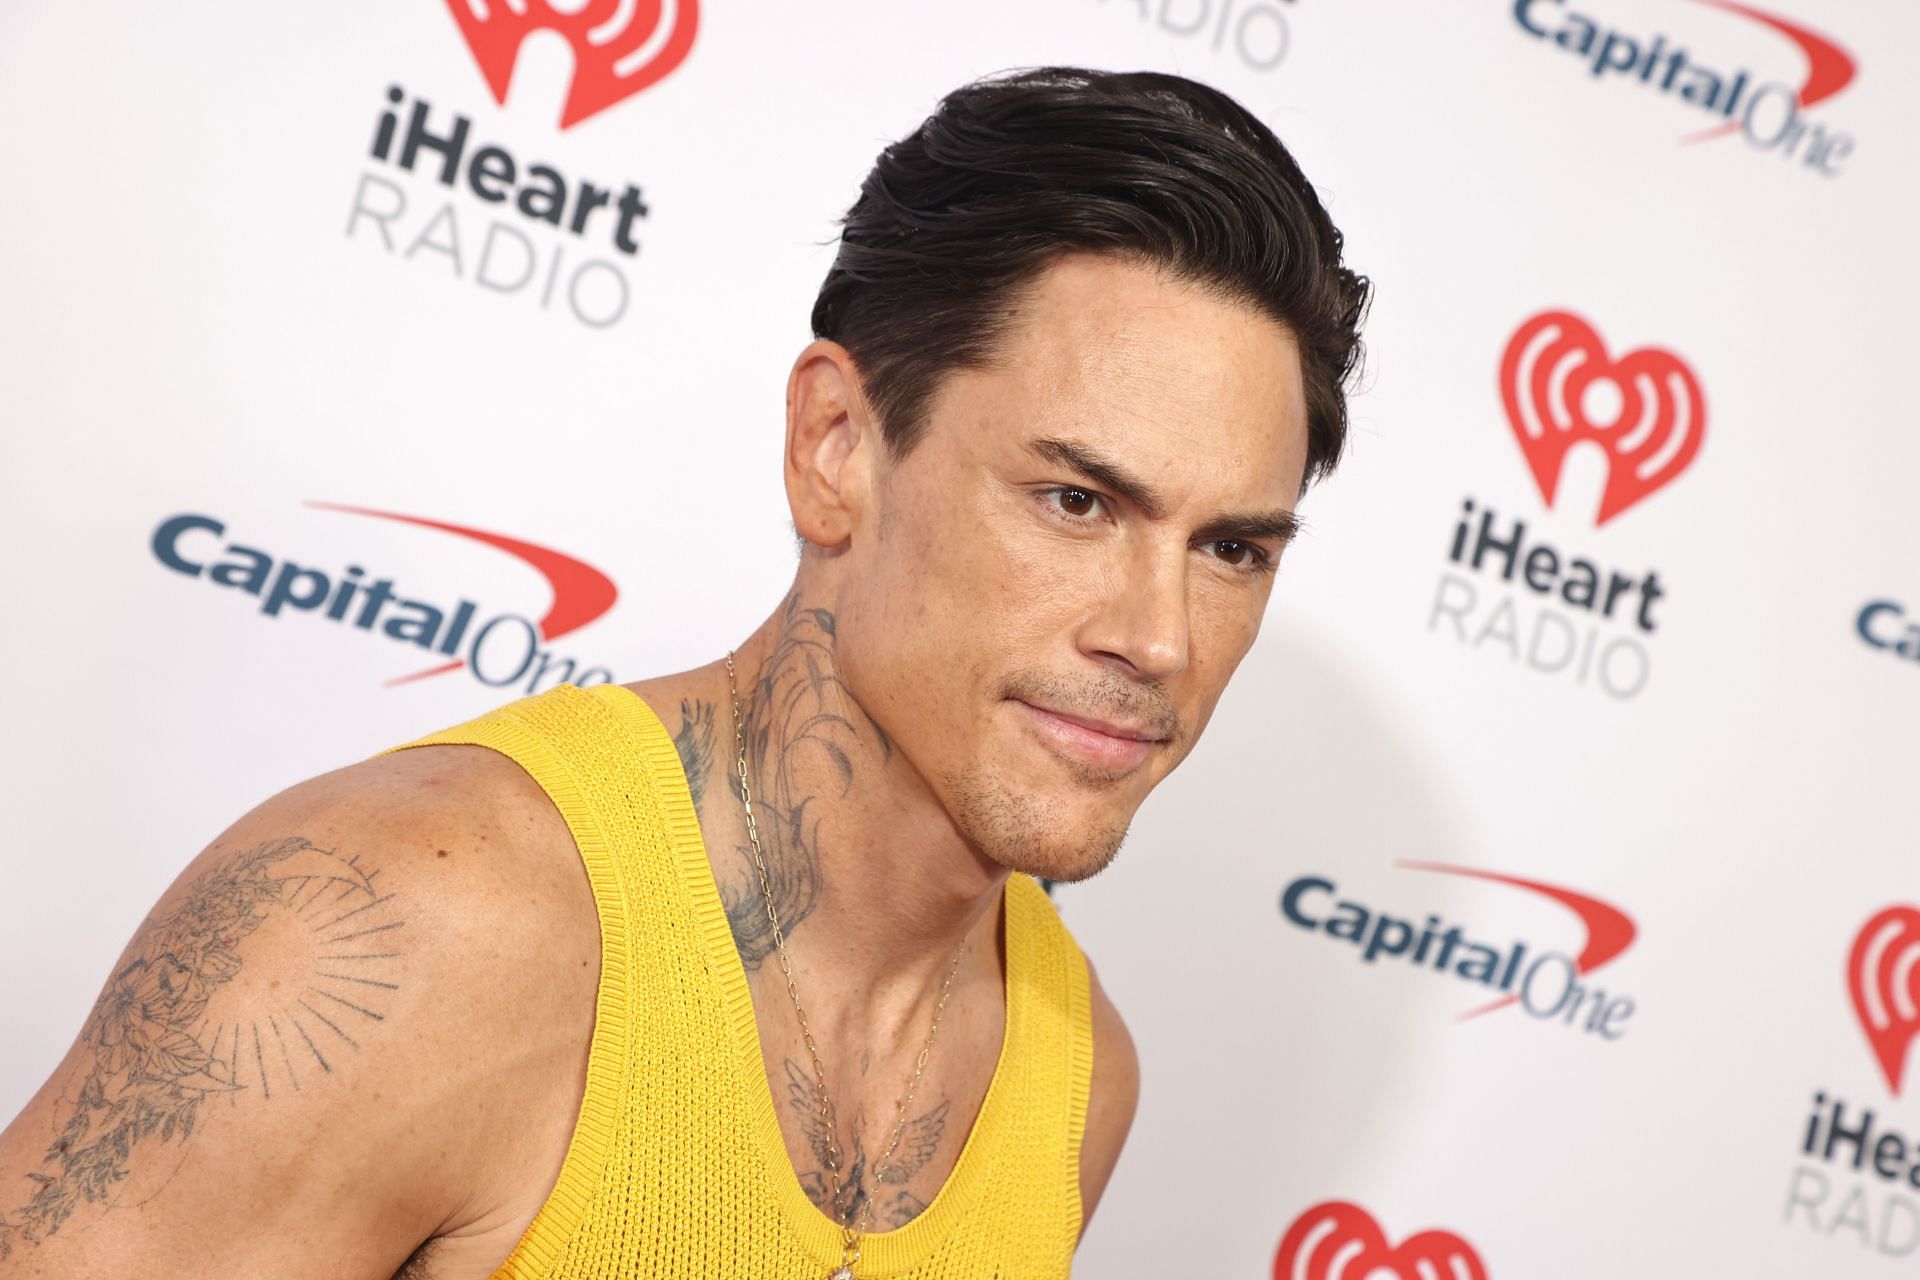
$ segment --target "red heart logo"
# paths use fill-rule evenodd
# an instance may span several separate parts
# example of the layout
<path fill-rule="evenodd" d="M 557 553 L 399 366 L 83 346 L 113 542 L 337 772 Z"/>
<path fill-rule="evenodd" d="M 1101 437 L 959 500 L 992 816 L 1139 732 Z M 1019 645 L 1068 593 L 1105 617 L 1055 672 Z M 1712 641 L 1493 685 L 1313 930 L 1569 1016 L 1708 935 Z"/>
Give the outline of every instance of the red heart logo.
<path fill-rule="evenodd" d="M 1854 941 L 1848 964 L 1849 985 L 1856 1012 L 1895 1097 L 1900 1095 L 1905 1061 L 1915 1039 L 1920 1036 L 1920 908 L 1893 905 L 1868 920 Z"/>
<path fill-rule="evenodd" d="M 1349 1202 L 1331 1201 L 1310 1208 L 1294 1222 L 1281 1242 L 1273 1267 L 1273 1280 L 1381 1280 L 1381 1273 L 1399 1280 L 1487 1280 L 1487 1272 L 1476 1251 L 1456 1234 L 1438 1230 L 1423 1231 L 1390 1250 L 1379 1226 L 1367 1211 Z"/>
<path fill-rule="evenodd" d="M 1552 506 L 1565 455 L 1573 445 L 1591 441 L 1606 451 L 1610 470 L 1595 523 L 1601 525 L 1673 480 L 1693 461 L 1702 441 L 1705 423 L 1704 396 L 1690 368 L 1670 351 L 1646 347 L 1609 362 L 1601 339 L 1588 323 L 1567 311 L 1548 311 L 1532 317 L 1512 336 L 1501 361 L 1501 392 L 1510 423 L 1547 505 Z M 1591 400 L 1616 400 L 1619 409 L 1594 404 Z"/>
<path fill-rule="evenodd" d="M 691 48 L 698 27 L 698 0 L 589 0 L 576 12 L 562 13 L 548 0 L 448 0 L 448 4 L 497 102 L 504 103 L 518 53 L 525 36 L 536 30 L 554 30 L 572 47 L 574 70 L 560 124 L 563 130 L 658 82 L 681 64 Z"/>

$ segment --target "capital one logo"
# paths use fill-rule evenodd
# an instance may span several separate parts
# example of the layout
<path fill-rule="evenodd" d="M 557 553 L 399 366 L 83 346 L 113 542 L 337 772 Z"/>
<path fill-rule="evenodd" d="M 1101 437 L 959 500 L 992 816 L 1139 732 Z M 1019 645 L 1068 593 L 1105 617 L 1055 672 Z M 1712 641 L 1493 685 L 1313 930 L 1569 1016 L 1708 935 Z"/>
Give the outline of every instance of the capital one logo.
<path fill-rule="evenodd" d="M 583 687 L 614 680 L 608 668 L 582 665 L 545 647 L 607 614 L 618 598 L 617 586 L 605 573 L 570 555 L 520 538 L 435 519 L 314 500 L 309 508 L 372 518 L 435 531 L 494 548 L 535 571 L 550 590 L 550 605 L 538 620 L 510 612 L 487 613 L 476 601 L 462 597 L 450 608 L 440 592 L 429 598 L 411 598 L 391 576 L 372 575 L 360 565 L 323 568 L 270 553 L 229 536 L 225 521 L 200 513 L 179 513 L 160 522 L 149 544 L 156 561 L 173 572 L 256 598 L 260 614 L 270 619 L 306 615 L 348 628 L 378 634 L 432 656 L 432 665 L 384 681 L 389 688 L 465 668 L 484 685 L 499 688 L 523 683 L 526 694 L 567 680 Z"/>
<path fill-rule="evenodd" d="M 1481 869 L 1429 862 L 1401 861 L 1401 868 L 1453 875 L 1511 886 L 1558 903 L 1579 918 L 1585 936 L 1577 956 L 1540 948 L 1518 938 L 1505 946 L 1427 912 L 1424 925 L 1416 923 L 1419 914 L 1399 916 L 1343 896 L 1334 881 L 1313 874 L 1298 876 L 1282 890 L 1279 905 L 1282 918 L 1304 931 L 1347 943 L 1364 966 L 1390 961 L 1445 974 L 1474 985 L 1493 998 L 1459 1015 L 1461 1022 L 1516 1005 L 1537 1020 L 1581 1028 L 1607 1042 L 1620 1039 L 1635 1011 L 1635 1000 L 1592 983 L 1591 974 L 1623 954 L 1637 937 L 1637 926 L 1625 912 L 1592 896 L 1538 881 Z"/>
<path fill-rule="evenodd" d="M 1741 0 L 1695 0 L 1696 4 L 1757 24 L 1790 42 L 1805 70 L 1800 86 L 1769 79 L 1747 67 L 1727 65 L 1709 50 L 1703 56 L 1692 40 L 1672 38 L 1668 33 L 1620 30 L 1605 19 L 1580 12 L 1573 6 L 1586 0 L 1513 0 L 1512 15 L 1519 28 L 1543 48 L 1552 47 L 1573 55 L 1593 80 L 1640 87 L 1713 122 L 1682 137 L 1688 143 L 1740 134 L 1755 148 L 1829 177 L 1838 176 L 1855 145 L 1853 136 L 1807 117 L 1810 109 L 1836 96 L 1854 80 L 1858 68 L 1852 56 L 1833 40 L 1796 21 L 1757 9 Z"/>
<path fill-rule="evenodd" d="M 1349 1202 L 1331 1201 L 1310 1208 L 1293 1223 L 1280 1244 L 1273 1266 L 1273 1280 L 1487 1280 L 1487 1271 L 1475 1249 L 1455 1233 L 1442 1230 L 1425 1230 L 1390 1248 L 1381 1227 L 1365 1209 Z"/>
<path fill-rule="evenodd" d="M 538 30 L 551 30 L 565 39 L 573 51 L 574 71 L 559 127 L 564 130 L 653 85 L 675 70 L 687 57 L 698 29 L 698 0 L 446 0 L 496 101 L 503 104 L 524 38 Z"/>
<path fill-rule="evenodd" d="M 1867 922 L 1857 936 L 1848 961 L 1849 990 L 1863 1030 L 1895 1097 L 1900 1095 L 1907 1056 L 1920 1032 L 1920 908 L 1898 904 L 1884 909 Z"/>
<path fill-rule="evenodd" d="M 1500 387 L 1509 422 L 1546 504 L 1553 506 L 1565 457 L 1577 444 L 1597 444 L 1607 459 L 1608 475 L 1595 521 L 1600 526 L 1671 482 L 1696 458 L 1704 435 L 1706 410 L 1699 382 L 1685 362 L 1668 350 L 1643 347 L 1611 360 L 1596 329 L 1578 315 L 1558 310 L 1543 312 L 1526 321 L 1511 337 L 1500 364 Z"/>

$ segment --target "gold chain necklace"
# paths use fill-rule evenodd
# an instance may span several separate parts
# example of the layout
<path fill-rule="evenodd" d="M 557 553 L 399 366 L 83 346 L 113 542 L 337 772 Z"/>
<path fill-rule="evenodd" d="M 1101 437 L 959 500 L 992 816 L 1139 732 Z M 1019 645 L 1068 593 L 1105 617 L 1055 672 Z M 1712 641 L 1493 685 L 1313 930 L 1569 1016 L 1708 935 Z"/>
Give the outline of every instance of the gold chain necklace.
<path fill-rule="evenodd" d="M 826 1161 L 831 1182 L 831 1205 L 838 1205 L 842 1194 L 839 1165 L 840 1154 L 834 1124 L 834 1110 L 828 1093 L 824 1068 L 797 990 L 775 905 L 751 801 L 743 720 L 738 696 L 733 651 L 727 651 L 727 667 L 737 746 L 736 768 L 750 843 L 782 972 L 814 1069 L 820 1117 L 826 1130 Z M 966 944 L 964 939 L 953 955 L 934 1012 L 932 1022 L 900 1104 L 885 1150 L 873 1170 L 873 1189 L 876 1194 L 903 1132 L 912 1097 L 922 1077 Z M 860 1211 L 853 1224 L 842 1224 L 843 1252 L 841 1265 L 826 1280 L 855 1280 L 854 1268 L 861 1256 L 860 1243 L 870 1216 L 873 1193 L 863 1198 Z"/>

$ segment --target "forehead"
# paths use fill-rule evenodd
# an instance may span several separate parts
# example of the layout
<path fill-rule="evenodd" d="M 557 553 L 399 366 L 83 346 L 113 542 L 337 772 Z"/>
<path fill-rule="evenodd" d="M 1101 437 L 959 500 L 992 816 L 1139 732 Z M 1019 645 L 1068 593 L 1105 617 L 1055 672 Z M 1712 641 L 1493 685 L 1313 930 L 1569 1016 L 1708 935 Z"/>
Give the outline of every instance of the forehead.
<path fill-rule="evenodd" d="M 935 412 L 950 407 L 976 419 L 968 428 L 982 448 L 1018 448 L 1039 435 L 1071 435 L 1176 488 L 1195 485 L 1213 497 L 1231 496 L 1290 506 L 1298 491 L 1306 455 L 1306 412 L 1297 343 L 1290 331 L 1258 309 L 1148 265 L 1105 255 L 1075 254 L 1060 258 L 1029 285 L 991 365 L 950 377 Z"/>

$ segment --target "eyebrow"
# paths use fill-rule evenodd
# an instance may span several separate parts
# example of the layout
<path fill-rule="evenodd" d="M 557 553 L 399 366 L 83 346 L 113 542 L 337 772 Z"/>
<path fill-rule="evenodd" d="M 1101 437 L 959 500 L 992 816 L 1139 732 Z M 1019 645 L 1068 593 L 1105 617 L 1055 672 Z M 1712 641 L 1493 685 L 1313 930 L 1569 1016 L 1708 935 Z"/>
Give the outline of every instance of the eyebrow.
<path fill-rule="evenodd" d="M 1052 437 L 1029 440 L 1026 448 L 1043 458 L 1076 471 L 1135 506 L 1149 519 L 1162 519 L 1168 503 L 1152 485 L 1082 442 Z M 1213 517 L 1195 532 L 1196 537 L 1206 541 L 1273 539 L 1289 543 L 1302 528 L 1299 518 L 1287 510 L 1229 513 Z"/>
<path fill-rule="evenodd" d="M 1027 448 L 1048 460 L 1077 471 L 1132 504 L 1150 519 L 1159 519 L 1165 514 L 1166 502 L 1148 482 L 1131 475 L 1120 465 L 1106 458 L 1096 450 L 1079 442 L 1050 437 L 1030 440 Z"/>
<path fill-rule="evenodd" d="M 1302 521 L 1289 511 L 1226 514 L 1209 521 L 1194 533 L 1197 540 L 1208 541 L 1222 540 L 1243 541 L 1274 539 L 1283 544 L 1290 543 L 1300 531 Z"/>

